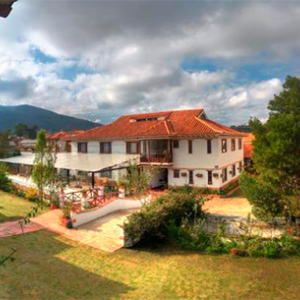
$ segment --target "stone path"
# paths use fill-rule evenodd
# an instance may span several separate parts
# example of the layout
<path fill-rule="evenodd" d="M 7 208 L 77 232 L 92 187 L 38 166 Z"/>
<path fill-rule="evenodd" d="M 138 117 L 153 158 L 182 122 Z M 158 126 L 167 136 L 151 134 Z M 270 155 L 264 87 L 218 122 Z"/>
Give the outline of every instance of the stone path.
<path fill-rule="evenodd" d="M 45 213 L 37 217 L 32 219 L 30 224 L 25 227 L 25 232 L 32 232 L 44 229 L 60 234 L 68 238 L 107 252 L 113 252 L 123 247 L 124 243 L 124 237 L 122 225 L 127 218 L 133 211 L 125 210 L 127 211 L 119 211 L 108 215 L 74 229 L 68 229 L 61 225 L 61 220 L 62 214 L 61 210 L 57 209 Z M 15 222 L 9 222 L 0 224 L 0 238 L 15 235 L 23 233 L 22 232 L 17 221 Z"/>
<path fill-rule="evenodd" d="M 20 226 L 18 221 L 14 221 L 10 222 L 6 222 L 2 224 L 0 224 L 0 238 L 3 237 L 7 237 L 9 236 L 22 234 L 23 232 Z M 24 229 L 24 233 L 33 232 L 44 229 L 44 227 L 39 224 L 32 222 L 28 224 L 27 224 Z"/>

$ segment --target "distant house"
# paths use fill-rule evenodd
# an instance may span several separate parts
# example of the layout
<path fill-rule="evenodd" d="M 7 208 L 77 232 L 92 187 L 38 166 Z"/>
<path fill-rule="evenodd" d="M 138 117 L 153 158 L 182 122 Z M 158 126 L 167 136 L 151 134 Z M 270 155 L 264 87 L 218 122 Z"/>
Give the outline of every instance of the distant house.
<path fill-rule="evenodd" d="M 152 187 L 167 186 L 182 186 L 187 185 L 218 190 L 224 188 L 232 182 L 237 181 L 243 167 L 244 151 L 243 140 L 244 134 L 235 130 L 210 120 L 203 109 L 184 110 L 148 113 L 122 116 L 112 123 L 82 132 L 65 133 L 61 132 L 49 136 L 50 140 L 58 146 L 59 150 L 56 168 L 61 171 L 67 171 L 67 176 L 75 176 L 84 172 L 90 174 L 92 184 L 95 184 L 95 175 L 117 179 L 125 173 L 130 161 L 134 161 L 142 168 L 152 165 L 159 165 L 161 170 L 152 183 Z M 10 161 L 15 164 L 22 164 L 22 158 L 17 158 Z M 28 163 L 33 162 L 33 158 L 26 157 Z"/>
<path fill-rule="evenodd" d="M 48 135 L 47 138 L 49 140 L 54 144 L 56 145 L 56 148 L 57 152 L 71 152 L 71 139 L 84 132 L 83 130 L 74 130 L 69 132 L 61 131 L 60 131 L 56 133 Z"/>
<path fill-rule="evenodd" d="M 33 152 L 36 144 L 36 140 L 28 139 L 21 139 L 19 142 L 18 147 L 17 147 L 20 151 L 25 152 Z"/>
<path fill-rule="evenodd" d="M 245 135 L 243 139 L 244 143 L 244 160 L 245 166 L 251 166 L 252 164 L 253 145 L 253 143 L 254 139 L 255 141 L 255 136 L 251 133 L 247 133 L 246 136 Z"/>

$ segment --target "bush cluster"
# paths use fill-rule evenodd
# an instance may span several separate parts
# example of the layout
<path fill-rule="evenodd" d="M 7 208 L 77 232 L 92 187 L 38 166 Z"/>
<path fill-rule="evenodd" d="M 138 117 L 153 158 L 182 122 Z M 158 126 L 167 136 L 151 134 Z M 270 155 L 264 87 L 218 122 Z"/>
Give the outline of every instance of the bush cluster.
<path fill-rule="evenodd" d="M 171 223 L 179 226 L 183 219 L 199 218 L 203 218 L 204 214 L 202 210 L 202 206 L 205 199 L 198 194 L 192 191 L 181 193 L 170 192 L 166 195 L 159 198 L 154 202 L 143 206 L 140 212 L 132 214 L 124 225 L 125 239 L 125 246 L 132 246 L 138 244 L 146 244 L 155 243 L 159 241 L 164 241 L 169 237 L 168 228 Z"/>
<path fill-rule="evenodd" d="M 185 193 L 189 191 L 194 191 L 200 194 L 205 195 L 225 195 L 229 192 L 231 191 L 239 185 L 239 183 L 238 181 L 234 181 L 227 185 L 226 188 L 224 188 L 220 190 L 215 190 L 208 188 L 204 188 L 192 187 L 188 185 L 175 187 L 170 187 L 169 190 L 173 192 L 180 193 Z"/>
<path fill-rule="evenodd" d="M 11 192 L 13 188 L 12 182 L 9 178 L 7 174 L 7 168 L 5 164 L 0 164 L 0 189 L 6 192 Z"/>
<path fill-rule="evenodd" d="M 245 234 L 235 238 L 231 238 L 223 234 L 225 230 L 221 228 L 218 233 L 209 234 L 203 230 L 203 223 L 197 221 L 193 224 L 188 224 L 184 222 L 179 226 L 172 224 L 169 228 L 169 236 L 174 239 L 179 246 L 185 249 L 195 250 L 210 253 L 216 253 L 220 254 L 225 253 L 231 253 L 235 255 L 243 256 L 258 257 L 275 258 L 287 256 L 300 256 L 300 239 L 296 232 L 291 233 L 285 232 L 281 237 L 269 238 L 264 238 L 260 236 L 253 236 Z"/>

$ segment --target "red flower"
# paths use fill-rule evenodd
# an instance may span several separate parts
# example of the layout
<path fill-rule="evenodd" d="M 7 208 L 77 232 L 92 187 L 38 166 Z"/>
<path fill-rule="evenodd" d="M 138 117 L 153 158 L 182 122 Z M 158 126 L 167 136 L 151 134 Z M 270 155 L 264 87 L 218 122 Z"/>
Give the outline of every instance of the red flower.
<path fill-rule="evenodd" d="M 232 248 L 231 251 L 231 252 L 233 255 L 237 255 L 238 251 L 236 248 Z"/>
<path fill-rule="evenodd" d="M 287 230 L 287 234 L 293 236 L 295 232 L 294 231 L 292 228 L 290 228 Z"/>

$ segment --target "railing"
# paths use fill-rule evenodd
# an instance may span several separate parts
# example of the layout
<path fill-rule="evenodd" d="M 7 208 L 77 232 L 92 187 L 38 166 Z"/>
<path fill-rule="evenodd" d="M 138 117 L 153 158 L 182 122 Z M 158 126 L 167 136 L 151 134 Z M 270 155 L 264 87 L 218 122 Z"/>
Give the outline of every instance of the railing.
<path fill-rule="evenodd" d="M 145 154 L 141 156 L 140 161 L 140 162 L 145 163 L 170 163 L 174 160 L 172 160 L 172 155 L 170 154 Z"/>
<path fill-rule="evenodd" d="M 89 206 L 95 207 L 100 206 L 112 198 L 118 196 L 118 191 L 114 191 L 104 192 L 99 188 L 93 188 L 95 189 L 90 189 L 86 191 L 86 195 L 82 195 L 85 194 L 81 191 L 73 192 L 65 194 L 65 202 L 67 202 L 71 203 L 72 207 L 76 208 L 80 208 L 81 206 L 81 202 L 85 197 L 87 200 L 87 202 Z"/>

